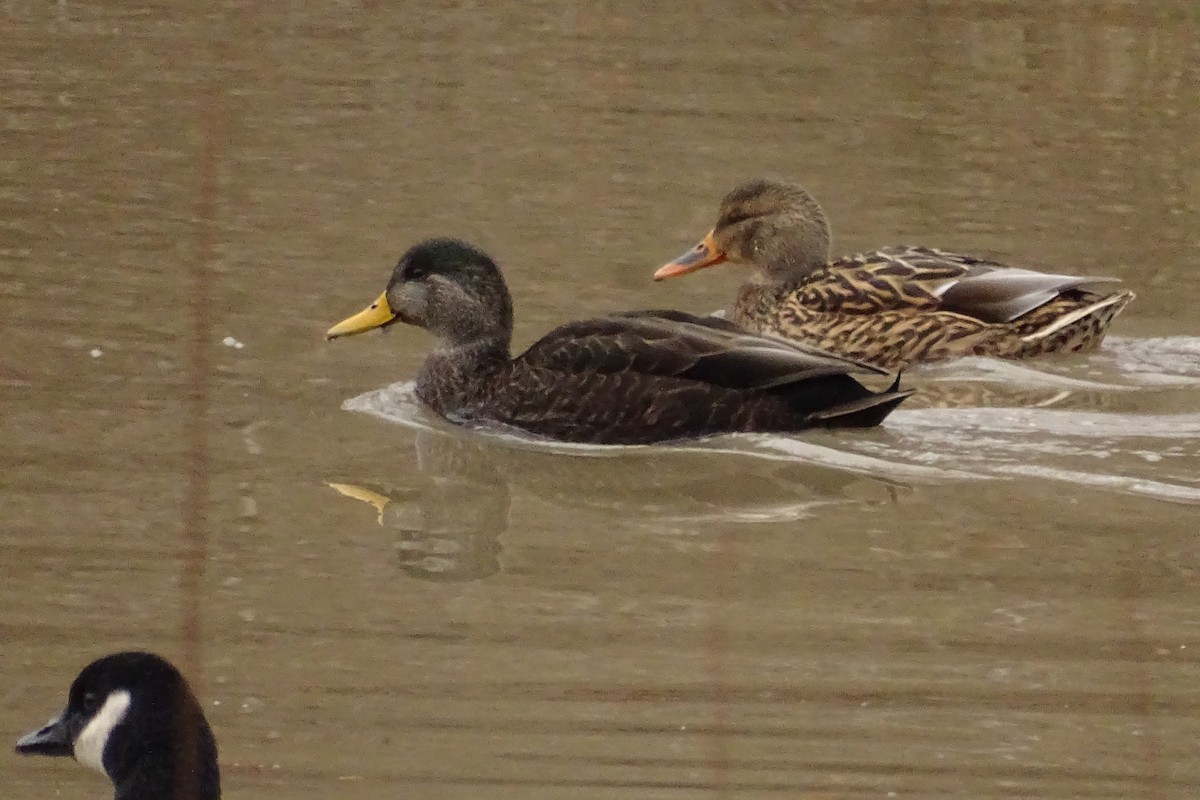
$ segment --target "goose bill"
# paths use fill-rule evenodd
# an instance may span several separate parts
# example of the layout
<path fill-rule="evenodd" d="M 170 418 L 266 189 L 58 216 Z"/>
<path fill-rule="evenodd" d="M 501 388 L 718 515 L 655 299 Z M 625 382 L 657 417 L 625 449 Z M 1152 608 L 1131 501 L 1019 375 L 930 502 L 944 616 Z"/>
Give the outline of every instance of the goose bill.
<path fill-rule="evenodd" d="M 66 722 L 65 713 L 50 721 L 44 726 L 21 737 L 16 744 L 17 753 L 55 756 L 73 756 L 73 750 L 69 728 Z"/>

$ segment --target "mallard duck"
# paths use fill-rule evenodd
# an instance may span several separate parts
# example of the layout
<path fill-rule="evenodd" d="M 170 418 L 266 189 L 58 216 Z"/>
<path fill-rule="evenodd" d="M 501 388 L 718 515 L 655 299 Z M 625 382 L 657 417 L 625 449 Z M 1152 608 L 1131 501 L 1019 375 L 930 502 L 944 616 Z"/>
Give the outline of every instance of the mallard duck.
<path fill-rule="evenodd" d="M 165 798 L 188 798 L 192 800 L 218 800 L 221 793 L 216 743 L 199 703 L 180 672 L 162 657 L 142 652 L 126 652 L 104 656 L 85 667 L 73 681 L 64 712 L 43 727 L 18 739 L 17 753 L 53 756 L 73 756 L 77 761 L 108 776 L 115 787 L 115 800 L 145 800 Z"/>
<path fill-rule="evenodd" d="M 1092 285 L 1118 282 L 1114 279 L 1042 273 L 970 256 L 924 247 L 892 247 L 830 260 L 830 227 L 820 206 L 810 193 L 795 183 L 761 179 L 737 187 L 722 199 L 715 227 L 695 247 L 657 270 L 655 280 L 678 276 L 726 261 L 750 266 L 754 270 L 739 292 L 729 318 L 748 329 L 799 341 L 882 368 L 899 369 L 914 363 L 970 355 L 1022 358 L 1050 353 L 1087 351 L 1098 346 L 1113 318 L 1136 296 L 1130 291 L 1092 291 Z"/>
<path fill-rule="evenodd" d="M 880 370 L 774 339 L 750 334 L 727 321 L 671 311 L 628 312 L 568 323 L 549 332 L 515 359 L 509 354 L 514 317 L 509 292 L 497 265 L 485 253 L 459 240 L 435 239 L 416 244 L 399 259 L 385 291 L 369 307 L 328 329 L 330 339 L 402 322 L 427 329 L 440 343 L 418 371 L 415 394 L 435 412 L 453 422 L 514 428 L 543 438 L 601 444 L 640 444 L 738 431 L 793 431 L 814 427 L 860 427 L 876 425 L 910 393 L 891 388 L 876 394 L 849 375 Z"/>

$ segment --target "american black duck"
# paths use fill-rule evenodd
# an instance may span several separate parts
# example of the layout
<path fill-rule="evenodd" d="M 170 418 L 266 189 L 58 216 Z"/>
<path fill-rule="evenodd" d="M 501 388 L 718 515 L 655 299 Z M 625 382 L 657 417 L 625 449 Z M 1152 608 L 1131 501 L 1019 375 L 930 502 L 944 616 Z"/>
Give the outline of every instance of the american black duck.
<path fill-rule="evenodd" d="M 748 333 L 726 320 L 671 311 L 630 312 L 571 322 L 552 330 L 515 358 L 510 354 L 513 319 L 511 297 L 498 267 L 484 252 L 454 239 L 432 239 L 415 245 L 401 257 L 384 292 L 366 309 L 333 326 L 326 335 L 332 339 L 402 322 L 427 329 L 439 341 L 416 375 L 416 394 L 436 413 L 461 424 L 508 427 L 555 440 L 601 444 L 642 444 L 739 431 L 791 432 L 816 427 L 864 427 L 876 425 L 910 393 L 891 388 L 875 393 L 849 374 L 881 371 L 819 351 Z"/>

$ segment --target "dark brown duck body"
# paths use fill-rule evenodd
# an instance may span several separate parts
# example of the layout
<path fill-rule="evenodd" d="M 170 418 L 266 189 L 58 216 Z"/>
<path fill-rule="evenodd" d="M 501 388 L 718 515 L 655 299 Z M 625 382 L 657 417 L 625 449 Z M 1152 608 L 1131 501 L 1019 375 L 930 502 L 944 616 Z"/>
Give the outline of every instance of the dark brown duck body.
<path fill-rule="evenodd" d="M 802 187 L 780 181 L 756 180 L 736 188 L 724 198 L 715 228 L 699 245 L 657 271 L 656 279 L 678 275 L 726 261 L 748 264 L 755 271 L 739 291 L 730 318 L 748 329 L 793 339 L 884 368 L 897 369 L 916 363 L 969 355 L 1023 358 L 1051 353 L 1087 351 L 1099 346 L 1113 318 L 1134 298 L 1133 292 L 1098 289 L 1114 279 L 1045 273 L 927 247 L 890 247 L 829 261 L 830 228 L 819 205 Z"/>
<path fill-rule="evenodd" d="M 877 424 L 910 393 L 890 389 L 875 393 L 849 374 L 876 370 L 823 353 L 752 334 L 727 321 L 668 311 L 633 312 L 574 322 L 556 328 L 514 359 L 509 353 L 512 325 L 511 301 L 498 269 L 484 253 L 455 240 L 433 240 L 416 245 L 401 258 L 387 289 L 374 306 L 329 330 L 332 338 L 403 320 L 424 327 L 440 339 L 438 348 L 428 357 L 417 376 L 417 394 L 432 410 L 453 421 L 471 425 L 504 426 L 556 440 L 602 444 L 640 444 L 743 431 L 789 432 L 815 427 L 864 427 Z"/>

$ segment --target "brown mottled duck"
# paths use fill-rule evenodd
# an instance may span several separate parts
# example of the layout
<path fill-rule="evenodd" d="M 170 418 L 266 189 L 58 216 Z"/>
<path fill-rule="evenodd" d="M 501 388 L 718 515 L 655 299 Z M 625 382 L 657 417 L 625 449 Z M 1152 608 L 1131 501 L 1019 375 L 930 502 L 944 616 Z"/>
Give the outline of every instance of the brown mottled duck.
<path fill-rule="evenodd" d="M 432 410 L 451 421 L 476 426 L 502 426 L 557 440 L 602 444 L 639 444 L 742 431 L 787 432 L 816 427 L 868 427 L 880 423 L 910 392 L 889 389 L 875 393 L 849 374 L 881 370 L 772 338 L 750 334 L 727 321 L 671 311 L 628 312 L 568 323 L 551 331 L 514 359 L 510 354 L 513 319 L 510 293 L 493 259 L 468 244 L 450 239 L 433 239 L 415 245 L 401 257 L 383 294 L 370 307 L 332 327 L 326 337 L 334 338 L 402 322 L 424 328 L 440 341 L 418 371 L 415 394 Z"/>
<path fill-rule="evenodd" d="M 1130 290 L 1103 291 L 1093 288 L 1118 279 L 1049 274 L 928 247 L 896 246 L 830 260 L 831 229 L 819 204 L 803 187 L 789 182 L 759 179 L 737 187 L 722 199 L 715 227 L 696 246 L 654 273 L 657 281 L 728 261 L 749 266 L 753 271 L 739 291 L 729 318 L 746 329 L 798 341 L 886 369 L 899 369 L 914 363 L 971 355 L 1022 358 L 1051 353 L 1087 351 L 1098 347 L 1114 317 L 1136 296 Z"/>

